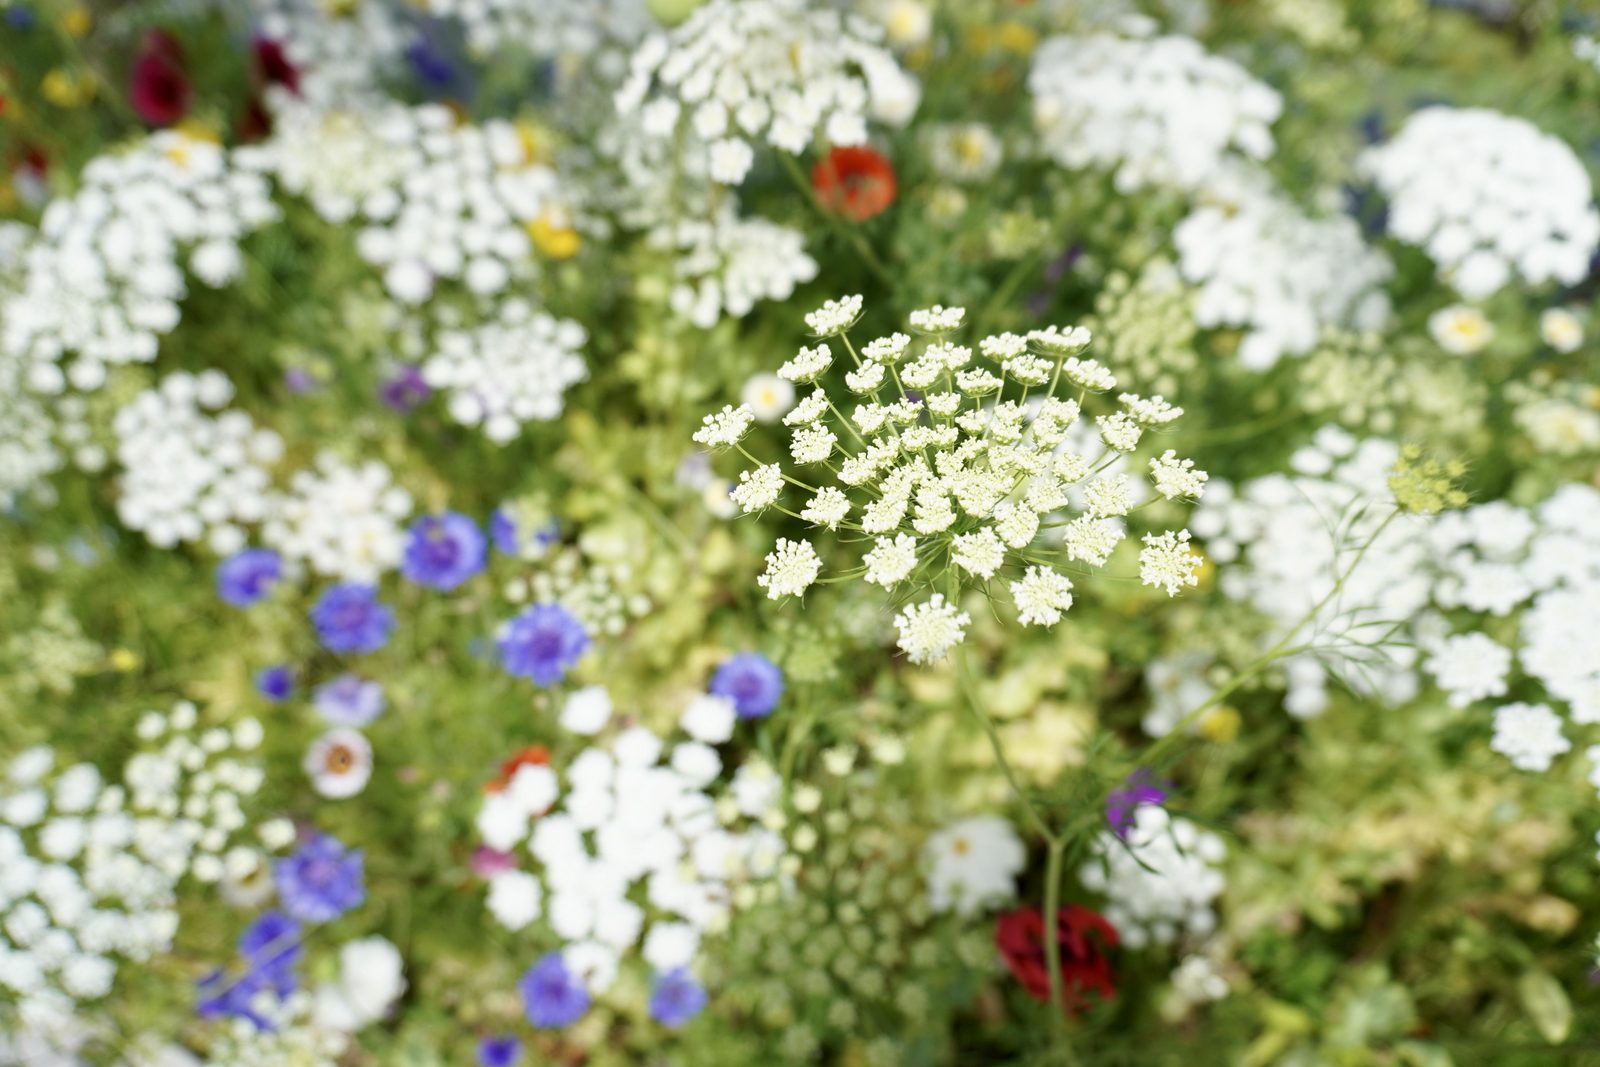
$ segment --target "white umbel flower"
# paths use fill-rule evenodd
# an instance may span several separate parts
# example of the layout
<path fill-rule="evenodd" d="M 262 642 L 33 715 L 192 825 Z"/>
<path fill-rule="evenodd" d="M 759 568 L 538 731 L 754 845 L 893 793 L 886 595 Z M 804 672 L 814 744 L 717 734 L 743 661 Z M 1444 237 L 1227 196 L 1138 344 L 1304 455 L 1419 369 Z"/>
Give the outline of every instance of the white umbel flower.
<path fill-rule="evenodd" d="M 1144 546 L 1140 554 L 1140 579 L 1142 584 L 1163 588 L 1169 597 L 1174 596 L 1184 587 L 1195 587 L 1198 583 L 1198 570 L 1203 559 L 1189 548 L 1190 535 L 1188 529 L 1175 532 L 1169 530 L 1159 535 L 1147 534 L 1143 537 Z"/>
<path fill-rule="evenodd" d="M 913 664 L 926 664 L 943 659 L 951 649 L 964 639 L 965 629 L 971 622 L 969 614 L 946 602 L 944 596 L 936 593 L 927 602 L 906 607 L 894 620 L 899 635 L 898 646 Z"/>
<path fill-rule="evenodd" d="M 1022 624 L 1050 627 L 1059 622 L 1064 612 L 1070 608 L 1073 601 L 1071 593 L 1073 586 L 1069 579 L 1048 568 L 1033 566 L 1028 569 L 1022 580 L 1010 582 L 1010 590 Z"/>
<path fill-rule="evenodd" d="M 748 404 L 741 404 L 738 408 L 728 404 L 721 411 L 704 416 L 702 427 L 692 436 L 695 442 L 714 448 L 726 448 L 737 444 L 746 434 L 755 418 L 754 412 Z"/>
<path fill-rule="evenodd" d="M 1542 772 L 1549 769 L 1554 759 L 1571 748 L 1571 743 L 1562 733 L 1561 720 L 1548 705 L 1519 702 L 1502 706 L 1495 711 L 1494 732 L 1490 747 L 1510 759 L 1513 765 L 1521 770 Z"/>
<path fill-rule="evenodd" d="M 768 598 L 775 600 L 787 596 L 801 596 L 814 582 L 821 570 L 821 562 L 811 544 L 806 541 L 791 541 L 780 538 L 772 552 L 766 556 L 767 572 L 757 578 L 758 585 L 767 590 Z"/>

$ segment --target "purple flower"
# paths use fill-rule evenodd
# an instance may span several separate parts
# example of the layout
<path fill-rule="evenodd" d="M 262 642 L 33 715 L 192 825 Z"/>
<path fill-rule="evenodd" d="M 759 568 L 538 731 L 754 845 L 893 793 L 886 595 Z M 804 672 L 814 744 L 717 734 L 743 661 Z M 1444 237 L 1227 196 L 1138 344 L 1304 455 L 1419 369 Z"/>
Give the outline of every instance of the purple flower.
<path fill-rule="evenodd" d="M 317 687 L 313 694 L 313 702 L 316 709 L 332 724 L 351 727 L 365 726 L 381 714 L 385 707 L 385 699 L 381 686 L 376 682 L 347 673 Z"/>
<path fill-rule="evenodd" d="M 268 977 L 259 972 L 250 971 L 236 979 L 230 979 L 225 970 L 218 968 L 196 982 L 196 1014 L 202 1020 L 235 1017 L 246 1019 L 259 1030 L 272 1030 L 272 1023 L 253 1009 L 252 1003 L 269 985 Z"/>
<path fill-rule="evenodd" d="M 302 954 L 301 936 L 302 928 L 299 922 L 281 912 L 273 910 L 263 913 L 241 935 L 237 948 L 252 972 L 265 984 L 271 985 L 280 997 L 287 997 L 297 986 L 294 970 Z"/>
<path fill-rule="evenodd" d="M 365 899 L 362 852 L 347 849 L 339 841 L 329 835 L 317 834 L 290 856 L 278 861 L 274 868 L 274 880 L 281 903 L 290 916 L 308 922 L 326 922 L 361 904 Z"/>
<path fill-rule="evenodd" d="M 281 578 L 282 568 L 280 559 L 276 552 L 268 549 L 246 549 L 231 556 L 218 566 L 216 574 L 218 595 L 225 602 L 236 607 L 247 607 L 260 601 Z"/>
<path fill-rule="evenodd" d="M 401 368 L 396 375 L 385 382 L 380 389 L 380 398 L 384 404 L 400 414 L 408 413 L 428 398 L 432 391 L 417 366 L 408 365 Z"/>
<path fill-rule="evenodd" d="M 479 1042 L 477 1060 L 480 1067 L 512 1067 L 521 1057 L 521 1044 L 514 1036 L 487 1036 Z"/>
<path fill-rule="evenodd" d="M 549 952 L 529 969 L 519 983 L 527 1018 L 532 1025 L 542 1028 L 555 1028 L 570 1025 L 583 1015 L 589 1007 L 589 996 L 580 979 L 568 970 L 560 952 Z"/>
<path fill-rule="evenodd" d="M 291 393 L 298 395 L 305 395 L 313 392 L 319 387 L 316 378 L 310 371 L 303 368 L 295 367 L 284 371 L 284 383 Z"/>
<path fill-rule="evenodd" d="M 758 652 L 746 652 L 732 656 L 721 664 L 713 675 L 709 688 L 711 694 L 723 697 L 732 702 L 740 718 L 748 719 L 763 717 L 771 713 L 781 696 L 784 686 L 783 674 L 777 666 Z"/>
<path fill-rule="evenodd" d="M 565 608 L 557 604 L 540 604 L 528 608 L 505 624 L 500 633 L 497 644 L 503 666 L 512 675 L 532 679 L 537 685 L 548 686 L 560 681 L 588 648 L 589 638 L 581 622 Z"/>
<path fill-rule="evenodd" d="M 465 515 L 448 511 L 444 515 L 420 517 L 411 527 L 401 568 L 404 577 L 419 584 L 440 590 L 454 589 L 484 568 L 487 542 L 476 523 Z"/>
<path fill-rule="evenodd" d="M 377 601 L 375 586 L 355 583 L 343 583 L 328 588 L 311 611 L 311 618 L 325 647 L 336 653 L 367 653 L 381 648 L 387 641 L 394 625 L 394 615 L 391 609 Z"/>
<path fill-rule="evenodd" d="M 293 693 L 295 686 L 295 673 L 293 667 L 286 665 L 274 665 L 262 669 L 255 675 L 255 685 L 259 693 L 271 701 L 280 702 L 288 699 Z"/>
<path fill-rule="evenodd" d="M 1167 792 L 1147 769 L 1140 768 L 1130 774 L 1124 786 L 1109 793 L 1106 800 L 1106 817 L 1111 828 L 1118 837 L 1125 839 L 1135 824 L 1135 812 L 1139 806 L 1149 804 L 1161 804 L 1167 797 Z"/>
<path fill-rule="evenodd" d="M 680 967 L 668 971 L 658 976 L 648 1005 L 650 1016 L 659 1023 L 670 1028 L 677 1028 L 698 1015 L 705 1006 L 708 998 L 704 989 L 684 968 Z"/>
<path fill-rule="evenodd" d="M 503 554 L 513 556 L 520 556 L 524 546 L 518 522 L 506 508 L 497 508 L 491 515 L 489 529 L 495 548 Z M 543 549 L 559 537 L 559 524 L 553 519 L 534 531 L 529 543 L 532 547 Z"/>

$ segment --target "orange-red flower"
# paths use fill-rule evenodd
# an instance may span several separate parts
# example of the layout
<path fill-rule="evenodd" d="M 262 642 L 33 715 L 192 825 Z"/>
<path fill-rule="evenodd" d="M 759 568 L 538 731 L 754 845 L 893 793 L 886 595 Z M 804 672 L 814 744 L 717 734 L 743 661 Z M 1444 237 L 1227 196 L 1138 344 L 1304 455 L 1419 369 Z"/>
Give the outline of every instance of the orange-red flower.
<path fill-rule="evenodd" d="M 529 765 L 547 766 L 551 760 L 548 748 L 543 745 L 529 745 L 519 750 L 514 756 L 502 763 L 499 775 L 485 786 L 485 791 L 492 793 L 503 790 L 521 767 Z"/>
<path fill-rule="evenodd" d="M 896 176 L 890 161 L 879 152 L 865 146 L 833 147 L 825 158 L 817 163 L 812 172 L 813 187 L 823 205 L 832 211 L 853 221 L 862 222 L 881 214 L 894 202 L 897 192 Z"/>

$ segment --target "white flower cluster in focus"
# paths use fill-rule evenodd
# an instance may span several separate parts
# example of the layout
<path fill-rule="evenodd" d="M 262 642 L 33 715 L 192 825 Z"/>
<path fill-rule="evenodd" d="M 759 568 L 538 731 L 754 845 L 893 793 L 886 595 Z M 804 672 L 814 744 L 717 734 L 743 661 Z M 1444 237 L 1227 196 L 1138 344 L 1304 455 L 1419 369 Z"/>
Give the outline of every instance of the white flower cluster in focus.
<path fill-rule="evenodd" d="M 624 115 L 638 114 L 646 136 L 671 139 L 680 128 L 687 129 L 711 179 L 729 185 L 741 184 L 754 163 L 756 145 L 764 142 L 792 155 L 801 155 L 819 137 L 834 145 L 857 145 L 867 141 L 869 118 L 897 127 L 908 122 L 920 99 L 920 86 L 878 42 L 882 30 L 866 19 L 794 0 L 709 0 L 677 28 L 648 37 L 632 55 L 628 77 L 616 94 L 617 109 Z"/>
<path fill-rule="evenodd" d="M 1134 823 L 1125 841 L 1110 831 L 1101 831 L 1093 845 L 1095 857 L 1080 868 L 1079 877 L 1085 887 L 1106 897 L 1105 917 L 1113 924 L 1127 948 L 1138 949 L 1151 944 L 1168 945 L 1183 936 L 1205 939 L 1218 925 L 1214 904 L 1227 885 L 1221 866 L 1227 855 L 1222 838 L 1184 818 L 1174 817 L 1158 805 L 1138 805 L 1133 814 Z"/>
<path fill-rule="evenodd" d="M 1414 113 L 1391 141 L 1365 151 L 1358 164 L 1390 202 L 1388 230 L 1396 239 L 1423 249 L 1437 265 L 1441 278 L 1469 299 L 1482 299 L 1499 290 L 1516 276 L 1533 285 L 1554 281 L 1573 286 L 1587 276 L 1590 260 L 1600 242 L 1600 212 L 1594 207 L 1592 185 L 1585 166 L 1569 146 L 1526 121 L 1486 109 L 1430 107 Z"/>
<path fill-rule="evenodd" d="M 1196 190 L 1229 161 L 1241 157 L 1261 162 L 1275 150 L 1270 128 L 1283 108 L 1279 94 L 1232 61 L 1206 52 L 1198 42 L 1182 35 L 1132 39 L 1099 32 L 1091 35 L 1052 37 L 1036 50 L 1029 78 L 1035 124 L 1043 150 L 1064 168 L 1100 167 L 1113 171 L 1116 187 L 1124 193 L 1155 185 Z"/>
<path fill-rule="evenodd" d="M 314 469 L 297 471 L 291 478 L 289 492 L 275 496 L 269 506 L 269 518 L 263 528 L 263 541 L 290 561 L 307 563 L 316 574 L 346 581 L 371 582 L 399 564 L 408 535 L 401 524 L 413 510 L 413 499 L 405 489 L 394 483 L 390 470 L 376 459 L 353 467 L 326 453 L 319 455 Z"/>
<path fill-rule="evenodd" d="M 424 362 L 421 373 L 429 386 L 447 392 L 450 416 L 465 426 L 481 426 L 486 437 L 500 445 L 515 439 L 527 422 L 555 419 L 562 413 L 564 390 L 587 377 L 587 368 L 579 350 L 588 338 L 582 326 L 571 320 L 558 320 L 518 297 L 504 301 L 483 323 L 469 328 L 443 328 L 436 334 L 432 353 Z"/>
<path fill-rule="evenodd" d="M 270 466 L 282 458 L 283 442 L 274 431 L 257 427 L 244 411 L 225 409 L 235 390 L 221 371 L 209 370 L 196 375 L 181 371 L 167 375 L 157 388 L 144 391 L 117 411 L 111 423 L 117 440 L 116 458 L 122 469 L 117 511 L 124 526 L 141 532 L 159 548 L 203 541 L 216 553 L 226 556 L 246 546 L 246 527 L 266 518 L 270 495 Z"/>
<path fill-rule="evenodd" d="M 924 589 L 933 596 L 905 608 L 896 619 L 900 648 L 914 664 L 937 661 L 962 640 L 971 618 L 948 595 L 955 586 L 1004 581 L 1023 625 L 1053 626 L 1072 605 L 1074 583 L 1060 568 L 1075 565 L 1080 574 L 1105 564 L 1126 533 L 1122 520 L 1148 499 L 1146 488 L 1118 468 L 1149 429 L 1168 425 L 1183 413 L 1161 398 L 1120 393 L 1117 408 L 1093 418 L 1094 432 L 1077 427 L 1089 394 L 1115 389 L 1116 379 L 1095 360 L 1078 358 L 1091 339 L 1082 327 L 985 337 L 976 351 L 953 340 L 965 318 L 964 309 L 937 307 L 912 312 L 909 322 L 919 339 L 898 332 L 856 348 L 846 334 L 863 310 L 859 296 L 828 302 L 806 320 L 822 339 L 779 368 L 779 377 L 799 387 L 800 399 L 782 420 L 789 439 L 789 462 L 761 463 L 740 444 L 756 418 L 747 405 L 708 415 L 694 441 L 713 449 L 736 448 L 757 466 L 740 474 L 731 499 L 746 514 L 774 508 L 830 533 L 847 531 L 866 547 L 859 566 L 843 573 L 907 596 Z M 1200 558 L 1189 550 L 1187 530 L 1145 536 L 1140 579 L 1171 594 L 1196 583 Z M 802 595 L 822 574 L 822 561 L 811 541 L 779 539 L 758 582 L 772 599 Z M 1151 485 L 1167 499 L 1194 498 L 1201 494 L 1207 475 L 1169 450 L 1147 464 Z M 842 389 L 831 395 L 820 382 L 834 364 L 834 344 L 849 358 Z"/>

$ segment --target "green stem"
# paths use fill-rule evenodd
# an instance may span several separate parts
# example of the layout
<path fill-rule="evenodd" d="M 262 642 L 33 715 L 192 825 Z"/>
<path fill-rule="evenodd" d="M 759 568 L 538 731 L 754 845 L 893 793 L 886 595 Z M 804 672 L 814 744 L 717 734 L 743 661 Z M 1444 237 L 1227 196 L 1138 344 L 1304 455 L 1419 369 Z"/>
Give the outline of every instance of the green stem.
<path fill-rule="evenodd" d="M 893 279 L 888 269 L 858 229 L 850 226 L 838 215 L 828 210 L 807 180 L 795 158 L 788 153 L 780 150 L 776 154 L 795 185 L 823 219 L 851 244 L 869 270 L 886 286 L 893 288 Z"/>

